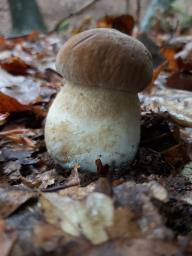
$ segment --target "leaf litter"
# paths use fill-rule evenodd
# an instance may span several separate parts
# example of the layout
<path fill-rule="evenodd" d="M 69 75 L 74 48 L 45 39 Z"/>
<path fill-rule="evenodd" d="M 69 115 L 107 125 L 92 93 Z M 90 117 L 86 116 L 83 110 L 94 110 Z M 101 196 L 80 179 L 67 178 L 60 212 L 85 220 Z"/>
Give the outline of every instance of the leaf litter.
<path fill-rule="evenodd" d="M 99 255 L 141 255 L 182 255 L 192 255 L 192 241 L 190 235 L 192 228 L 191 214 L 192 210 L 191 194 L 192 188 L 192 143 L 191 126 L 192 122 L 191 109 L 191 60 L 190 39 L 185 36 L 175 37 L 168 41 L 163 34 L 153 38 L 153 33 L 147 38 L 141 39 L 153 51 L 154 67 L 154 78 L 148 89 L 139 95 L 141 103 L 141 142 L 136 158 L 130 166 L 124 166 L 119 169 L 103 166 L 100 160 L 96 158 L 97 173 L 82 172 L 77 164 L 71 172 L 65 171 L 54 163 L 46 150 L 43 130 L 46 114 L 51 103 L 62 84 L 62 79 L 56 71 L 54 66 L 56 53 L 63 43 L 70 35 L 61 35 L 52 33 L 45 35 L 34 32 L 28 35 L 10 39 L 0 38 L 0 75 L 1 79 L 0 88 L 0 163 L 1 167 L 0 176 L 0 243 L 2 255 L 64 255 Z M 97 26 L 114 27 L 129 34 L 134 30 L 134 21 L 130 15 L 123 15 L 119 17 L 105 17 L 97 22 Z M 80 31 L 85 28 L 81 25 L 76 31 Z"/>

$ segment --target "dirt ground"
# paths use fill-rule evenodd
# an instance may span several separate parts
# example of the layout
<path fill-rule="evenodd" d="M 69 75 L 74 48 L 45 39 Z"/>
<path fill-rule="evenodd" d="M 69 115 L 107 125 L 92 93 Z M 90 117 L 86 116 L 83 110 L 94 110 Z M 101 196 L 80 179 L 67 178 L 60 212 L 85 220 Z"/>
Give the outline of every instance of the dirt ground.
<path fill-rule="evenodd" d="M 62 19 L 69 16 L 71 14 L 76 12 L 80 10 L 89 3 L 94 2 L 89 8 L 87 8 L 79 14 L 74 16 L 71 20 L 72 24 L 76 24 L 77 27 L 79 23 L 86 15 L 90 16 L 93 21 L 97 19 L 106 15 L 129 13 L 136 17 L 137 1 L 127 0 L 120 0 L 116 1 L 112 0 L 62 0 L 37 0 L 44 18 L 45 22 L 49 29 L 51 29 Z M 0 0 L 0 21 L 1 19 L 0 33 L 5 34 L 10 31 L 11 24 L 8 4 L 6 0 Z M 141 8 L 141 18 L 145 11 L 150 1 L 151 0 L 140 0 Z M 191 0 L 177 0 L 180 2 L 192 13 Z"/>

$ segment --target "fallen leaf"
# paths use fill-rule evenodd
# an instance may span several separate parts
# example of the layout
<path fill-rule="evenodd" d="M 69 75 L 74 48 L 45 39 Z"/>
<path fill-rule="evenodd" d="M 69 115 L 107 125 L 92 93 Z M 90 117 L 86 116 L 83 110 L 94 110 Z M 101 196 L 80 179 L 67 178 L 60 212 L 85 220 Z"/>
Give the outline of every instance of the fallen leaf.
<path fill-rule="evenodd" d="M 31 192 L 23 190 L 15 189 L 12 187 L 0 187 L 0 216 L 4 218 L 8 217 L 9 216 L 15 212 L 18 208 L 31 199 L 33 199 L 37 197 L 37 195 L 35 192 Z"/>
<path fill-rule="evenodd" d="M 1 256 L 9 256 L 11 253 L 13 247 L 17 239 L 16 231 L 8 227 L 8 225 L 4 220 L 0 220 L 0 240 Z"/>
<path fill-rule="evenodd" d="M 33 241 L 36 247 L 40 247 L 42 251 L 43 247 L 45 250 L 45 251 L 50 250 L 48 251 L 56 250 L 56 246 L 60 246 L 62 240 L 64 240 L 64 234 L 61 229 L 58 229 L 58 227 L 52 225 L 47 223 L 38 223 L 34 228 L 34 232 Z"/>
<path fill-rule="evenodd" d="M 57 186 L 55 186 L 48 188 L 42 188 L 42 192 L 50 192 L 58 190 L 63 189 L 74 186 L 76 186 L 80 185 L 80 181 L 78 172 L 78 168 L 81 166 L 79 164 L 75 164 L 71 171 L 71 173 L 69 177 L 64 183 Z"/>
<path fill-rule="evenodd" d="M 175 49 L 175 50 L 179 50 L 183 48 L 184 46 L 192 41 L 192 36 L 190 35 L 182 35 L 180 36 L 174 36 L 173 38 L 169 39 L 168 43 L 167 41 L 168 46 Z"/>
<path fill-rule="evenodd" d="M 4 125 L 6 123 L 9 116 L 9 113 L 8 112 L 3 114 L 0 113 L 0 126 Z"/>
<path fill-rule="evenodd" d="M 182 126 L 187 127 L 192 127 L 192 98 L 190 97 L 192 94 L 192 93 L 187 93 L 186 97 L 185 97 L 184 101 L 177 101 L 177 98 L 174 99 L 176 100 L 165 100 L 162 105 L 163 109 L 166 110 L 174 122 Z"/>
<path fill-rule="evenodd" d="M 38 98 L 40 91 L 40 86 L 37 82 L 33 81 L 33 79 L 21 76 L 13 76 L 9 74 L 5 71 L 1 69 L 0 70 L 0 79 L 1 77 L 0 84 L 0 88 L 1 94 L 3 94 L 8 96 L 14 99 L 18 102 L 23 105 L 28 105 L 34 103 L 37 98 Z"/>
<path fill-rule="evenodd" d="M 151 199 L 157 197 L 154 195 L 154 191 L 161 191 L 161 194 L 163 189 L 163 198 L 162 195 L 159 197 L 166 199 L 165 192 L 164 188 L 159 189 L 160 185 L 155 184 L 136 184 L 133 182 L 127 182 L 123 184 L 115 187 L 114 188 L 114 197 L 118 205 L 130 209 L 134 217 L 135 215 L 135 220 L 138 225 L 140 232 L 140 237 L 155 238 L 159 239 L 159 238 L 163 239 L 168 238 L 172 238 L 172 232 L 164 225 L 163 220 L 161 216 L 156 208 L 152 203 Z M 157 185 L 157 188 L 152 187 Z M 138 234 L 138 230 L 137 232 L 136 234 Z"/>
<path fill-rule="evenodd" d="M 176 59 L 176 53 L 174 49 L 169 47 L 170 48 L 161 48 L 161 52 L 167 61 L 168 65 L 168 69 L 169 71 L 173 71 L 177 70 L 178 67 Z"/>
<path fill-rule="evenodd" d="M 123 207 L 118 207 L 115 209 L 114 216 L 113 225 L 107 228 L 108 233 L 110 238 L 126 238 L 124 237 L 135 238 L 143 236 L 140 228 L 137 222 L 137 219 L 133 211 L 132 212 L 129 208 Z"/>
<path fill-rule="evenodd" d="M 5 70 L 9 73 L 13 75 L 27 75 L 28 73 L 28 69 L 32 68 L 31 66 L 18 57 L 12 56 L 7 59 L 1 60 L 0 63 L 0 67 Z"/>
<path fill-rule="evenodd" d="M 182 175 L 189 179 L 192 184 L 192 161 L 188 163 L 184 166 L 184 167 L 181 173 L 182 173 Z"/>
<path fill-rule="evenodd" d="M 178 89 L 183 90 L 192 91 L 192 74 L 189 72 L 183 72 L 179 70 L 173 73 L 169 76 L 168 77 L 166 82 L 166 86 L 169 88 Z"/>
<path fill-rule="evenodd" d="M 138 256 L 142 254 L 142 256 L 163 256 L 161 255 L 171 256 L 175 255 L 180 252 L 179 251 L 178 247 L 175 243 L 158 240 L 144 239 L 115 239 L 117 240 L 112 240 L 97 246 L 93 247 L 88 250 L 84 251 L 85 252 L 81 255 L 92 256 L 98 256 L 102 255 L 109 256 L 117 256 L 115 255 L 122 256 L 128 255 L 133 256 Z"/>
<path fill-rule="evenodd" d="M 55 193 L 50 193 L 42 194 L 41 199 L 41 205 L 45 212 L 47 220 L 51 223 L 60 223 L 62 229 L 67 233 L 73 236 L 77 236 L 84 235 L 88 239 L 94 244 L 98 244 L 108 240 L 108 236 L 106 230 L 108 226 L 112 225 L 113 221 L 114 212 L 113 203 L 111 199 L 105 195 L 100 193 L 90 193 L 87 198 L 81 201 L 74 200 L 68 197 L 62 197 Z"/>
<path fill-rule="evenodd" d="M 192 59 L 192 43 L 191 41 L 187 43 L 186 44 L 182 50 L 177 53 L 176 58 L 178 59 L 182 59 L 184 61 L 190 62 L 188 61 L 192 60 L 191 57 Z"/>
<path fill-rule="evenodd" d="M 145 184 L 150 190 L 151 195 L 152 193 L 152 197 L 162 202 L 167 202 L 168 200 L 169 199 L 167 190 L 161 185 L 157 182 L 155 181 L 151 181 L 151 182 Z"/>
<path fill-rule="evenodd" d="M 98 20 L 97 23 L 97 27 L 100 28 L 105 28 L 107 27 L 116 29 L 126 34 L 131 35 L 132 33 L 133 28 L 135 23 L 134 20 L 133 16 L 126 14 L 127 15 L 115 16 L 107 16 Z"/>
<path fill-rule="evenodd" d="M 29 137 L 33 135 L 34 137 L 35 132 L 29 129 L 26 129 L 22 128 L 20 129 L 16 129 L 1 131 L 0 134 L 0 138 L 5 137 L 15 142 L 16 143 L 20 144 L 24 144 L 30 148 L 35 148 L 36 144 L 32 139 L 28 138 Z"/>
<path fill-rule="evenodd" d="M 178 170 L 182 168 L 189 160 L 188 154 L 187 153 L 186 146 L 183 144 L 180 143 L 176 145 L 169 148 L 169 149 L 162 151 L 162 154 L 167 162 L 171 165 L 175 167 Z"/>
<path fill-rule="evenodd" d="M 37 31 L 33 31 L 27 35 L 26 40 L 31 41 L 29 42 L 34 42 L 38 40 L 40 36 L 40 33 Z"/>
<path fill-rule="evenodd" d="M 69 197 L 75 200 L 82 200 L 82 199 L 87 197 L 88 195 L 94 191 L 96 186 L 95 187 L 95 183 L 90 183 L 90 184 L 84 187 L 82 187 L 76 186 L 67 188 L 59 191 L 59 195 L 63 196 L 64 198 L 64 196 Z"/>
<path fill-rule="evenodd" d="M 143 93 L 146 94 L 153 95 L 156 89 L 156 87 L 155 82 L 160 74 L 163 70 L 167 63 L 166 61 L 165 61 L 156 68 L 153 70 L 153 74 L 152 79 L 149 85 L 144 89 Z"/>
<path fill-rule="evenodd" d="M 1 157 L 5 160 L 3 161 L 14 160 L 18 160 L 22 163 L 26 158 L 30 158 L 33 152 L 32 150 L 28 150 L 24 149 L 23 150 L 15 148 L 8 148 L 4 147 L 1 151 L 0 153 Z"/>
<path fill-rule="evenodd" d="M 27 106 L 20 103 L 15 99 L 11 97 L 0 92 L 0 112 L 4 113 L 9 112 L 11 113 L 12 112 L 29 111 L 31 109 L 30 106 Z"/>

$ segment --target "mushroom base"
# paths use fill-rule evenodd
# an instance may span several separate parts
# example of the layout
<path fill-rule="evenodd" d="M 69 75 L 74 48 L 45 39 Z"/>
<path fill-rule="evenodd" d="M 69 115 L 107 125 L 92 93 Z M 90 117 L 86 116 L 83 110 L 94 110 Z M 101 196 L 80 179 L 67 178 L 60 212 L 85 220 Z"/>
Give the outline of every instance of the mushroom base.
<path fill-rule="evenodd" d="M 65 168 L 72 168 L 75 163 L 80 163 L 80 168 L 92 171 L 96 171 L 95 159 L 101 159 L 103 165 L 107 164 L 118 168 L 122 164 L 129 164 L 133 159 L 137 151 L 140 138 L 140 106 L 137 94 L 132 94 L 125 91 L 112 90 L 95 87 L 85 87 L 78 85 L 73 85 L 67 81 L 58 94 L 49 110 L 45 127 L 45 140 L 48 151 L 57 162 Z"/>

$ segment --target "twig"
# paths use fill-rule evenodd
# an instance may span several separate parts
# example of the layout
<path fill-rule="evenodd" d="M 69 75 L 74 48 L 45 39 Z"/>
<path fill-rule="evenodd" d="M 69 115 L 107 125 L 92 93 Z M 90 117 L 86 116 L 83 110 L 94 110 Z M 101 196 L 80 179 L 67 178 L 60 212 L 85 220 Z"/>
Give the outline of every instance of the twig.
<path fill-rule="evenodd" d="M 80 185 L 80 181 L 78 173 L 78 168 L 80 168 L 79 164 L 75 164 L 75 165 L 71 171 L 71 173 L 69 177 L 67 182 L 61 185 L 60 185 L 53 187 L 49 188 L 41 189 L 42 192 L 53 192 L 59 190 L 64 189 L 75 186 L 79 186 Z"/>
<path fill-rule="evenodd" d="M 12 135 L 15 134 L 13 135 L 20 134 L 21 134 L 29 132 L 29 129 L 22 128 L 20 129 L 14 129 L 0 132 L 0 136 L 7 136 Z"/>
<path fill-rule="evenodd" d="M 54 192 L 59 190 L 64 189 L 75 186 L 79 186 L 79 182 L 75 182 L 77 183 L 69 184 L 64 184 L 56 186 L 49 188 L 41 189 L 41 192 Z"/>
<path fill-rule="evenodd" d="M 73 17 L 74 16 L 78 15 L 85 11 L 87 9 L 91 7 L 89 6 L 91 6 L 97 2 L 101 0 L 93 0 L 91 1 L 87 4 L 86 4 L 80 8 L 80 9 L 70 13 L 62 18 L 62 20 L 61 20 L 55 25 L 54 29 L 49 32 L 50 33 L 55 32 L 53 31 L 57 31 L 57 29 L 58 29 L 60 25 L 63 21 Z"/>
<path fill-rule="evenodd" d="M 136 11 L 137 19 L 137 24 L 139 24 L 140 20 L 141 6 L 141 0 L 137 0 L 137 7 Z"/>
<path fill-rule="evenodd" d="M 126 7 L 127 13 L 129 13 L 130 3 L 130 1 L 128 0 L 126 0 Z"/>
<path fill-rule="evenodd" d="M 83 6 L 78 10 L 75 11 L 70 14 L 67 18 L 77 15 L 81 14 L 81 13 L 97 2 L 100 0 L 91 0 L 91 1 Z"/>
<path fill-rule="evenodd" d="M 62 21 L 72 17 L 80 14 L 94 4 L 99 1 L 101 0 L 91 0 L 91 1 L 80 8 L 80 9 L 73 12 L 72 12 L 64 17 L 56 24 L 54 29 L 53 30 L 53 31 L 57 30 L 60 25 Z"/>

